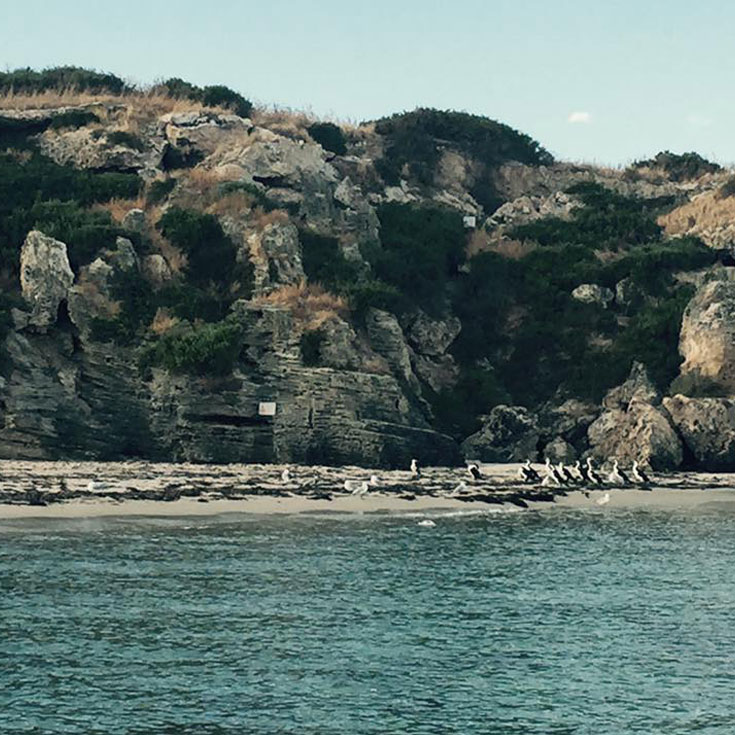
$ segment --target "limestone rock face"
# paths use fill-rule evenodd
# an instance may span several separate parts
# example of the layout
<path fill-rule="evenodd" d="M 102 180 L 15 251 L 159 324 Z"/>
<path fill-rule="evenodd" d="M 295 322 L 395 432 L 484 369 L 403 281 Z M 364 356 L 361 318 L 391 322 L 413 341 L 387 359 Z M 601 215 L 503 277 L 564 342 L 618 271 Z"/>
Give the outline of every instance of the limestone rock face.
<path fill-rule="evenodd" d="M 660 470 L 675 469 L 682 464 L 682 445 L 666 412 L 653 405 L 635 402 L 625 411 L 618 409 L 610 409 L 604 412 L 589 428 L 588 432 L 591 454 L 600 460 L 615 458 L 624 464 L 630 464 L 634 460 L 650 464 L 652 468 Z"/>
<path fill-rule="evenodd" d="M 570 219 L 573 211 L 578 207 L 579 203 L 576 198 L 561 191 L 557 191 L 547 196 L 534 196 L 522 195 L 500 206 L 487 220 L 487 226 L 491 228 L 504 227 L 508 228 L 526 224 L 535 220 L 548 217 L 554 217 L 566 220 Z"/>
<path fill-rule="evenodd" d="M 69 263 L 66 244 L 47 236 L 40 231 L 34 230 L 28 234 L 21 250 L 20 263 L 20 277 L 23 296 L 32 309 L 28 324 L 44 331 L 56 323 L 59 307 L 62 301 L 66 299 L 75 278 Z"/>
<path fill-rule="evenodd" d="M 610 409 L 619 409 L 626 410 L 632 402 L 647 403 L 654 405 L 659 404 L 661 400 L 661 396 L 658 390 L 649 377 L 646 368 L 642 363 L 634 362 L 628 377 L 623 384 L 609 390 L 603 400 L 603 407 Z"/>
<path fill-rule="evenodd" d="M 682 437 L 685 445 L 701 468 L 713 471 L 735 471 L 735 400 L 724 398 L 691 398 L 681 395 L 676 396 L 664 398 L 663 404 L 670 415 L 675 426 Z"/>
<path fill-rule="evenodd" d="M 545 446 L 543 452 L 544 457 L 548 457 L 554 463 L 562 462 L 566 464 L 574 462 L 577 458 L 577 453 L 573 446 L 566 442 L 563 438 L 559 436 L 554 439 Z"/>
<path fill-rule="evenodd" d="M 615 294 L 608 288 L 595 284 L 581 284 L 573 290 L 571 294 L 574 299 L 583 303 L 595 303 L 605 308 L 615 299 Z"/>
<path fill-rule="evenodd" d="M 417 381 L 412 369 L 410 352 L 405 340 L 403 331 L 396 317 L 391 313 L 370 307 L 366 316 L 366 326 L 369 339 L 373 349 L 387 361 L 394 375 L 400 380 L 411 385 L 418 391 Z"/>
<path fill-rule="evenodd" d="M 616 458 L 623 463 L 630 463 L 634 460 L 648 463 L 655 469 L 676 469 L 682 462 L 682 445 L 667 411 L 660 406 L 660 395 L 648 377 L 645 367 L 639 363 L 634 363 L 629 377 L 624 384 L 608 391 L 603 401 L 604 411 L 588 428 L 588 437 L 591 454 L 600 460 Z"/>
<path fill-rule="evenodd" d="M 579 452 L 586 448 L 587 432 L 588 426 L 599 416 L 600 408 L 594 404 L 576 399 L 569 399 L 559 404 L 550 403 L 542 407 L 538 415 L 539 424 L 542 438 L 550 441 L 557 437 L 572 445 Z"/>
<path fill-rule="evenodd" d="M 735 394 L 735 283 L 727 280 L 715 280 L 700 287 L 690 301 L 684 313 L 680 335 L 679 350 L 684 359 L 680 369 L 681 376 L 691 375 L 699 379 L 704 379 L 726 393 Z"/>
<path fill-rule="evenodd" d="M 461 322 L 458 318 L 453 316 L 445 319 L 433 319 L 421 311 L 411 324 L 407 333 L 408 338 L 414 349 L 424 355 L 437 356 L 443 355 L 461 331 Z"/>
<path fill-rule="evenodd" d="M 169 282 L 172 278 L 172 273 L 170 267 L 165 259 L 162 255 L 156 253 L 145 256 L 142 261 L 141 268 L 143 275 L 149 283 L 155 287 L 159 287 Z"/>
<path fill-rule="evenodd" d="M 460 369 L 452 355 L 447 354 L 439 356 L 427 356 L 420 354 L 414 354 L 412 360 L 413 369 L 416 376 L 429 386 L 436 393 L 440 393 L 455 386 L 460 374 Z"/>
<path fill-rule="evenodd" d="M 461 447 L 466 459 L 475 459 L 485 462 L 516 462 L 535 457 L 540 434 L 536 417 L 523 407 L 499 405 L 493 408 L 485 418 L 482 428 L 463 442 Z"/>

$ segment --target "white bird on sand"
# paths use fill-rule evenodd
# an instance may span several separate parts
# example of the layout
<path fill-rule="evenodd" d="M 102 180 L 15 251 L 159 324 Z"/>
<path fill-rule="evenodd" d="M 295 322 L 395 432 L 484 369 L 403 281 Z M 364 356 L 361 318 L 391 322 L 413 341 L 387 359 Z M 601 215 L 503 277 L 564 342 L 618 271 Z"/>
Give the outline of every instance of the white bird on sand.
<path fill-rule="evenodd" d="M 364 481 L 352 480 L 344 480 L 344 489 L 354 495 L 363 495 L 368 492 L 369 488 L 368 482 Z"/>
<path fill-rule="evenodd" d="M 601 506 L 606 504 L 609 503 L 610 499 L 610 493 L 606 492 L 603 496 L 596 500 L 596 504 Z"/>
<path fill-rule="evenodd" d="M 377 475 L 373 474 L 372 474 L 369 481 L 369 485 L 372 487 L 378 487 L 379 485 L 379 480 Z"/>
<path fill-rule="evenodd" d="M 454 487 L 450 494 L 452 497 L 467 490 L 467 485 L 465 481 L 461 481 L 458 485 Z"/>
<path fill-rule="evenodd" d="M 433 520 L 427 519 L 418 522 L 417 526 L 428 527 L 434 527 L 437 525 L 436 524 Z"/>
<path fill-rule="evenodd" d="M 417 459 L 411 459 L 410 469 L 412 476 L 416 479 L 420 478 L 420 471 Z"/>
<path fill-rule="evenodd" d="M 639 463 L 634 459 L 632 467 L 632 476 L 635 481 L 641 484 L 649 484 L 651 481 L 648 475 L 639 467 Z"/>
<path fill-rule="evenodd" d="M 545 467 L 546 475 L 543 481 L 543 485 L 555 484 L 558 486 L 564 483 L 557 469 L 551 464 L 551 460 L 547 457 L 545 461 Z"/>
<path fill-rule="evenodd" d="M 608 474 L 608 481 L 615 485 L 625 485 L 630 484 L 626 474 L 619 468 L 617 459 L 615 459 L 613 463 L 613 467 L 612 471 Z"/>
<path fill-rule="evenodd" d="M 287 483 L 291 481 L 291 476 L 290 472 L 288 468 L 286 468 L 282 471 L 281 476 L 281 480 L 285 483 Z"/>

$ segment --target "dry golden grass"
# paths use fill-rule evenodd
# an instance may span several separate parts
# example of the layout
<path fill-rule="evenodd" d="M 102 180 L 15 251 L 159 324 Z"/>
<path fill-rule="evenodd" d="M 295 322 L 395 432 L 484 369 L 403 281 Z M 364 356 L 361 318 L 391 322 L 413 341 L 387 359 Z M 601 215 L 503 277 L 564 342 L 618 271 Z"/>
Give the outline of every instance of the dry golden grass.
<path fill-rule="evenodd" d="M 150 331 L 157 336 L 160 336 L 169 331 L 179 323 L 179 319 L 171 315 L 169 311 L 164 307 L 159 307 L 150 325 Z"/>
<path fill-rule="evenodd" d="M 289 215 L 286 211 L 277 209 L 266 212 L 263 208 L 258 206 L 252 211 L 250 220 L 255 227 L 261 230 L 272 224 L 284 224 L 290 221 Z"/>
<path fill-rule="evenodd" d="M 687 233 L 698 234 L 708 230 L 727 227 L 735 222 L 735 197 L 718 197 L 719 190 L 715 190 L 700 195 L 679 207 L 659 217 L 657 221 L 668 236 L 682 235 Z"/>
<path fill-rule="evenodd" d="M 125 215 L 132 209 L 145 209 L 145 204 L 142 196 L 134 199 L 113 199 L 107 202 L 99 203 L 92 205 L 91 209 L 95 211 L 108 211 L 115 222 L 121 222 Z"/>
<path fill-rule="evenodd" d="M 215 200 L 204 209 L 205 213 L 221 216 L 225 216 L 238 217 L 250 211 L 253 205 L 254 198 L 246 192 L 240 191 L 235 191 L 223 195 Z"/>
<path fill-rule="evenodd" d="M 525 257 L 537 247 L 536 243 L 529 241 L 522 241 L 510 239 L 493 239 L 484 231 L 479 229 L 472 232 L 468 239 L 468 243 L 466 247 L 466 253 L 468 260 L 484 252 L 493 252 L 505 258 L 513 260 L 519 260 Z"/>
<path fill-rule="evenodd" d="M 305 332 L 316 330 L 328 321 L 338 316 L 347 316 L 349 309 L 347 303 L 343 298 L 327 292 L 321 286 L 303 281 L 296 285 L 285 286 L 257 299 L 257 303 L 273 305 L 289 308 L 295 320 Z"/>
<path fill-rule="evenodd" d="M 70 88 L 63 90 L 50 90 L 38 93 L 16 93 L 11 90 L 0 94 L 0 108 L 24 110 L 31 109 L 49 109 L 61 107 L 86 106 L 95 104 L 112 105 L 126 105 L 155 117 L 168 113 L 195 110 L 209 110 L 225 113 L 231 112 L 223 108 L 206 107 L 196 102 L 185 99 L 177 99 L 161 93 L 159 90 L 129 92 L 121 95 L 105 94 L 92 94 Z"/>
<path fill-rule="evenodd" d="M 314 121 L 314 117 L 304 112 L 281 108 L 267 108 L 261 107 L 254 109 L 251 118 L 254 124 L 286 137 L 299 140 L 309 141 L 310 139 L 307 129 Z"/>

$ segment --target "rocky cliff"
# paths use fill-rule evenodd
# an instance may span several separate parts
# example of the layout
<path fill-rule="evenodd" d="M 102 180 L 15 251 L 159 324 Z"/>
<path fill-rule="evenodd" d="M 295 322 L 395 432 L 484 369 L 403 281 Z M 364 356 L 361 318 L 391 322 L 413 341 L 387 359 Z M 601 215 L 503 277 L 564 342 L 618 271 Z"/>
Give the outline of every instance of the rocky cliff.
<path fill-rule="evenodd" d="M 490 460 L 514 460 L 544 453 L 567 460 L 589 453 L 676 467 L 683 461 L 722 468 L 735 464 L 729 444 L 712 427 L 700 428 L 702 414 L 732 433 L 732 285 L 729 255 L 728 173 L 711 166 L 681 174 L 658 159 L 620 171 L 557 163 L 533 140 L 489 119 L 425 109 L 350 128 L 287 114 L 183 100 L 167 90 L 156 94 L 57 95 L 59 99 L 7 96 L 0 110 L 0 216 L 2 375 L 0 379 L 0 456 L 8 458 L 143 458 L 225 462 L 301 462 L 404 466 L 415 455 L 424 463 L 452 464 L 467 456 Z"/>

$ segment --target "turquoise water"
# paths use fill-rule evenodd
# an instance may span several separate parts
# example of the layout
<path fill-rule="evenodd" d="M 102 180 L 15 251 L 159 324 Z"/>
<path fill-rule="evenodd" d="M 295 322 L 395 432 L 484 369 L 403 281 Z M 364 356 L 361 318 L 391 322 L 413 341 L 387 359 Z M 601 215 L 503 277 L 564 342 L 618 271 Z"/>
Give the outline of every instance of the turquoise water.
<path fill-rule="evenodd" d="M 35 733 L 232 735 L 242 733 L 500 733 L 504 734 L 735 733 L 735 514 L 558 510 L 438 518 L 436 528 L 418 527 L 416 517 L 330 517 L 100 520 L 0 522 L 0 734 Z"/>

